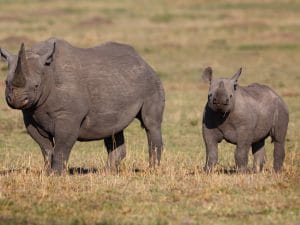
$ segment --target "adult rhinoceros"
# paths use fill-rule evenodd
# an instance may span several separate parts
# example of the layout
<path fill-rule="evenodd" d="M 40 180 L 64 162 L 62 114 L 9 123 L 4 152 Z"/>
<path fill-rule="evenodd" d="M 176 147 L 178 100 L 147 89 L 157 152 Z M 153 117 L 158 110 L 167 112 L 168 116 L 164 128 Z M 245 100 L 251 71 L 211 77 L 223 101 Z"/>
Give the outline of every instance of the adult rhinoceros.
<path fill-rule="evenodd" d="M 22 110 L 26 128 L 31 137 L 39 144 L 44 157 L 46 170 L 61 174 L 66 167 L 70 152 L 76 141 L 90 141 L 103 139 L 108 152 L 108 168 L 115 169 L 126 154 L 123 131 L 135 118 L 139 119 L 147 134 L 149 149 L 149 157 L 150 167 L 160 163 L 162 148 L 161 126 L 165 99 L 162 84 L 152 68 L 139 56 L 133 48 L 127 45 L 110 42 L 93 48 L 77 48 L 64 41 L 55 38 L 51 38 L 45 41 L 35 44 L 30 50 L 26 50 L 23 43 L 17 56 L 4 49 L 0 49 L 1 58 L 8 62 L 8 73 L 6 81 L 6 101 L 11 108 Z"/>

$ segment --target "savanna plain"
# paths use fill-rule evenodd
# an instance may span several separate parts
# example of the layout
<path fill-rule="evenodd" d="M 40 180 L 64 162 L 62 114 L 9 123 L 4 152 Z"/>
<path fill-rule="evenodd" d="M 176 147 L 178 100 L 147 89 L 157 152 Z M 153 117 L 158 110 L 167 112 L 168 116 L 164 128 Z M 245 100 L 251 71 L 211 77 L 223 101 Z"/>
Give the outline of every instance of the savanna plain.
<path fill-rule="evenodd" d="M 43 158 L 38 146 L 26 133 L 20 111 L 10 109 L 5 103 L 4 84 L 7 68 L 5 63 L 0 63 L 0 224 L 75 224 L 187 224 L 300 224 L 300 151 L 299 147 L 300 133 L 300 1 L 253 0 L 249 1 L 227 0 L 223 1 L 169 0 L 138 1 L 128 0 L 98 1 L 12 1 L 0 0 L 0 46 L 16 53 L 23 41 L 26 47 L 53 36 L 63 38 L 76 46 L 91 47 L 107 41 L 116 41 L 131 44 L 139 53 L 157 72 L 163 83 L 166 94 L 166 103 L 163 126 L 164 150 L 161 166 L 155 170 L 148 170 L 148 154 L 146 136 L 138 121 L 134 121 L 125 131 L 127 154 L 119 173 L 106 173 L 103 169 L 105 165 L 107 154 L 102 141 L 75 144 L 69 160 L 69 174 L 62 176 L 46 176 L 43 170 Z M 205 162 L 205 150 L 201 132 L 202 113 L 207 97 L 208 85 L 201 81 L 201 71 L 207 66 L 212 66 L 217 77 L 231 76 L 239 67 L 243 67 L 239 85 L 246 85 L 256 82 L 269 85 L 286 100 L 290 113 L 290 120 L 286 142 L 286 158 L 283 171 L 280 175 L 272 172 L 273 146 L 270 140 L 266 143 L 267 161 L 263 173 L 240 174 L 234 173 L 234 146 L 223 142 L 219 145 L 219 162 L 213 174 L 205 174 L 202 169 Z M 249 167 L 252 163 L 252 157 L 249 153 Z"/>

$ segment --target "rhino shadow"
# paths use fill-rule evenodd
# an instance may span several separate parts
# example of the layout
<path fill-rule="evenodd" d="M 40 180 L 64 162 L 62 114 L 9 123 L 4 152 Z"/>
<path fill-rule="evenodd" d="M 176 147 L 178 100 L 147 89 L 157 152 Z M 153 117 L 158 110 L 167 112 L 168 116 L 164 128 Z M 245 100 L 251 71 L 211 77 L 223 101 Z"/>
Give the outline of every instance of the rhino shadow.
<path fill-rule="evenodd" d="M 41 175 L 39 174 L 43 173 L 43 170 L 33 170 L 30 168 L 16 168 L 18 169 L 13 169 L 1 170 L 0 172 L 0 176 L 5 176 L 13 174 L 19 174 L 23 173 L 27 174 L 31 173 Z M 68 170 L 68 175 L 85 175 L 91 173 L 97 173 L 100 171 L 96 168 L 92 168 L 76 167 L 70 167 Z"/>
<path fill-rule="evenodd" d="M 76 167 L 70 167 L 68 170 L 68 174 L 71 175 L 84 175 L 92 173 L 97 173 L 99 172 L 97 168 L 92 167 L 92 168 Z"/>

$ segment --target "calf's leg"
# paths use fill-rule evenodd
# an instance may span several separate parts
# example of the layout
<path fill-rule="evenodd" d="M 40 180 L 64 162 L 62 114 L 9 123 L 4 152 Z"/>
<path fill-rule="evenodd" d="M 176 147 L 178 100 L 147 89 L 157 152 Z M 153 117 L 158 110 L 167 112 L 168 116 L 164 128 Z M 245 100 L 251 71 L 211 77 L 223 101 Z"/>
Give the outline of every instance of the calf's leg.
<path fill-rule="evenodd" d="M 223 137 L 223 134 L 217 129 L 211 129 L 207 127 L 207 123 L 204 121 L 202 125 L 202 133 L 203 139 L 205 143 L 206 151 L 206 162 L 204 167 L 204 171 L 208 173 L 211 172 L 213 172 L 213 168 L 218 161 L 218 143 L 222 141 Z"/>
<path fill-rule="evenodd" d="M 204 167 L 204 171 L 208 173 L 212 172 L 213 170 L 213 168 L 218 161 L 218 143 L 216 142 L 207 142 L 207 140 L 205 141 L 206 149 L 206 162 Z"/>
<path fill-rule="evenodd" d="M 237 146 L 235 153 L 235 160 L 238 171 L 242 173 L 247 172 L 248 158 L 248 156 L 251 145 L 249 142 L 241 142 L 243 143 L 238 143 Z"/>

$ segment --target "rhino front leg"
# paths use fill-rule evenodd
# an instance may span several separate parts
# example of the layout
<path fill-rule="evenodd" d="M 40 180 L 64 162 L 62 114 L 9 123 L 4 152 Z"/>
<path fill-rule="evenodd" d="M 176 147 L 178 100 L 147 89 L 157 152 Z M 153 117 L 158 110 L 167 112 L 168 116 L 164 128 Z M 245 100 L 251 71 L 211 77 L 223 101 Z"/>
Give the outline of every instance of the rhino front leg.
<path fill-rule="evenodd" d="M 262 171 L 266 156 L 264 147 L 265 141 L 266 140 L 262 140 L 253 144 L 252 145 L 252 152 L 254 157 L 253 166 L 253 170 L 254 172 L 258 172 Z"/>
<path fill-rule="evenodd" d="M 237 144 L 235 152 L 235 161 L 238 172 L 244 173 L 248 171 L 247 164 L 248 166 L 248 156 L 250 149 L 252 145 L 252 136 L 253 138 L 252 132 L 255 132 L 252 127 L 244 126 L 236 130 L 238 136 L 237 139 Z"/>
<path fill-rule="evenodd" d="M 238 143 L 237 146 L 235 153 L 235 160 L 238 171 L 239 172 L 243 173 L 247 172 L 248 158 L 249 151 L 251 146 L 251 144 L 246 142 L 247 143 Z"/>
<path fill-rule="evenodd" d="M 126 156 L 126 149 L 125 144 L 123 131 L 113 135 L 104 139 L 104 142 L 108 153 L 107 168 L 108 170 L 113 171 L 118 171 L 121 162 Z"/>
<path fill-rule="evenodd" d="M 80 122 L 78 122 L 75 118 L 74 120 L 68 118 L 64 119 L 56 120 L 55 125 L 55 138 L 54 136 L 55 145 L 53 153 L 51 171 L 60 175 L 61 174 L 65 171 L 71 150 L 77 139 L 78 138 Z"/>
<path fill-rule="evenodd" d="M 208 129 L 205 124 L 203 124 L 202 131 L 203 138 L 205 143 L 206 153 L 206 163 L 205 161 L 204 171 L 208 173 L 213 172 L 213 168 L 218 161 L 218 144 L 223 138 L 222 134 L 217 130 L 213 129 Z"/>
<path fill-rule="evenodd" d="M 31 126 L 27 128 L 27 130 L 31 137 L 39 144 L 44 160 L 44 169 L 47 171 L 51 169 L 52 160 L 53 154 L 53 145 L 54 147 L 53 141 L 51 137 L 46 137 L 40 134 L 38 130 L 35 127 Z"/>
<path fill-rule="evenodd" d="M 208 142 L 210 143 L 205 142 L 206 148 L 206 162 L 204 167 L 204 171 L 208 173 L 213 172 L 213 168 L 216 164 L 218 161 L 218 143 L 216 142 Z"/>
<path fill-rule="evenodd" d="M 51 170 L 51 164 L 53 152 L 54 142 L 53 144 L 53 139 L 47 132 L 40 130 L 37 129 L 36 125 L 32 119 L 32 118 L 27 115 L 24 115 L 24 122 L 28 133 L 39 145 L 44 158 L 44 168 L 47 172 L 50 168 Z"/>

